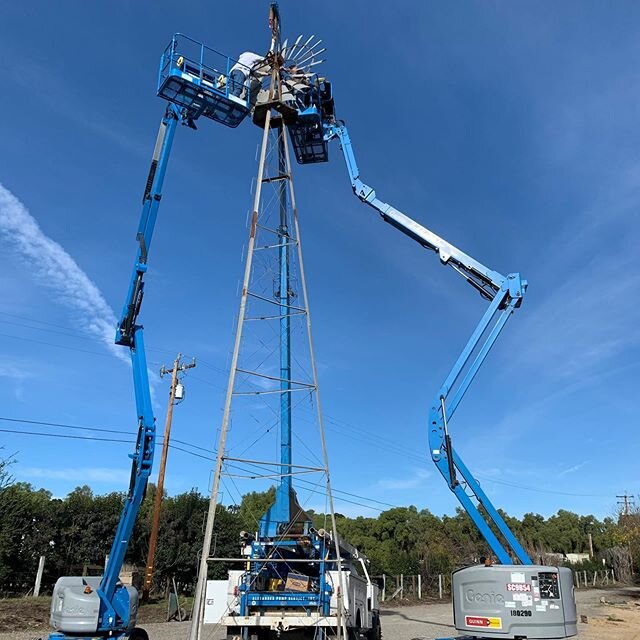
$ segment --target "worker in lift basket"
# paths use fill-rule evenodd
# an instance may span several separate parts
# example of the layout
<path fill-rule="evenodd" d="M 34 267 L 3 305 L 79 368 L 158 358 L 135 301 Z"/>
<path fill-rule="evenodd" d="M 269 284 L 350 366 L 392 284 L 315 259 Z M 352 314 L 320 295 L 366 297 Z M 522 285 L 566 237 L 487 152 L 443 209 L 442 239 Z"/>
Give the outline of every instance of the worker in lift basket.
<path fill-rule="evenodd" d="M 246 98 L 245 86 L 249 86 L 248 80 L 253 69 L 262 66 L 265 60 L 264 57 L 252 52 L 246 51 L 241 53 L 237 61 L 232 67 L 230 71 L 230 93 L 235 96 L 241 98 Z"/>

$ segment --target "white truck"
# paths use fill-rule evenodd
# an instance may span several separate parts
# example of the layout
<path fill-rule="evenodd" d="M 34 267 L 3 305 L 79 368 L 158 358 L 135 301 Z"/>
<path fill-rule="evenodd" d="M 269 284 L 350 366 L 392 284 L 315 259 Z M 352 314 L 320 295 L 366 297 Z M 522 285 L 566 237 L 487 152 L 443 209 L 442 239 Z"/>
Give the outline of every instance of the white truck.
<path fill-rule="evenodd" d="M 256 540 L 247 540 L 243 552 L 247 559 L 245 569 L 230 571 L 226 585 L 226 606 L 218 621 L 227 628 L 227 640 L 266 640 L 284 635 L 288 638 L 324 638 L 337 635 L 339 627 L 342 634 L 353 640 L 362 635 L 369 640 L 381 640 L 381 631 L 379 609 L 379 587 L 370 577 L 367 558 L 346 541 L 339 539 L 342 574 L 341 581 L 335 556 L 332 536 L 322 529 L 318 531 L 311 529 L 308 542 L 298 536 L 291 548 L 303 544 L 307 558 L 296 563 L 295 552 L 282 561 L 267 552 L 263 559 L 256 561 Z M 319 544 L 324 553 L 317 558 L 309 551 Z"/>

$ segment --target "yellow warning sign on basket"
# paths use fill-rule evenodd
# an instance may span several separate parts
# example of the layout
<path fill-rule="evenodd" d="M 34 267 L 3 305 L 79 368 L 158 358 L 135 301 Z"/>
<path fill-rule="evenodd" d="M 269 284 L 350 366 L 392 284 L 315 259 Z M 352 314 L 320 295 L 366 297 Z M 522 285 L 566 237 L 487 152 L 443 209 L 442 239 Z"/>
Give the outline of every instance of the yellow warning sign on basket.
<path fill-rule="evenodd" d="M 502 629 L 502 619 L 498 617 L 472 616 L 465 616 L 465 625 L 469 627 L 477 628 L 494 629 Z"/>

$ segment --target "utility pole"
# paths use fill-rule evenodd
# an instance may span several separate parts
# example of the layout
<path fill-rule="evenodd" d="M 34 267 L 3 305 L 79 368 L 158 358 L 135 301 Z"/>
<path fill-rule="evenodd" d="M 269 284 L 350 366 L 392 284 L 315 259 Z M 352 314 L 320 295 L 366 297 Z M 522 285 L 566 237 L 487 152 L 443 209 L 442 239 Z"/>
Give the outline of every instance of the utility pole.
<path fill-rule="evenodd" d="M 616 503 L 622 507 L 621 511 L 621 515 L 629 516 L 631 512 L 631 508 L 634 507 L 634 497 L 625 493 L 622 495 L 618 495 L 615 497 L 620 499 Z"/>
<path fill-rule="evenodd" d="M 143 602 L 148 599 L 152 585 L 154 566 L 154 560 L 157 543 L 166 464 L 169 445 L 174 405 L 177 401 L 181 401 L 184 397 L 184 391 L 178 378 L 178 374 L 196 366 L 195 357 L 189 365 L 181 363 L 182 354 L 179 353 L 174 361 L 172 369 L 167 370 L 163 364 L 160 373 L 161 378 L 171 373 L 171 382 L 160 465 L 153 513 L 152 524 L 142 597 Z"/>

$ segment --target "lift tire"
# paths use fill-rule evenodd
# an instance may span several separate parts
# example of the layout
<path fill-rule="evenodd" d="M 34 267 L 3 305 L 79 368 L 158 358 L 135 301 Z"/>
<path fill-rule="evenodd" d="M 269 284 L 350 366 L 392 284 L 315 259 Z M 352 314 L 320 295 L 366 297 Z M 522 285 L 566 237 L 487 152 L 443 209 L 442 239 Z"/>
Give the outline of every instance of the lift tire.
<path fill-rule="evenodd" d="M 128 640 L 149 640 L 148 633 L 143 629 L 138 627 L 134 627 L 128 636 Z"/>

